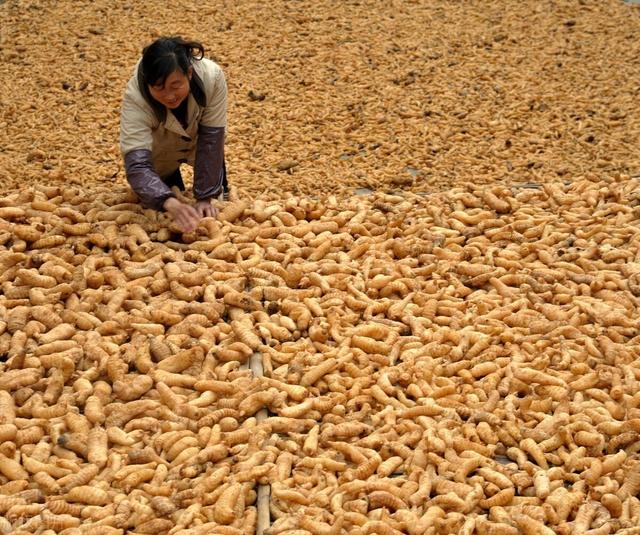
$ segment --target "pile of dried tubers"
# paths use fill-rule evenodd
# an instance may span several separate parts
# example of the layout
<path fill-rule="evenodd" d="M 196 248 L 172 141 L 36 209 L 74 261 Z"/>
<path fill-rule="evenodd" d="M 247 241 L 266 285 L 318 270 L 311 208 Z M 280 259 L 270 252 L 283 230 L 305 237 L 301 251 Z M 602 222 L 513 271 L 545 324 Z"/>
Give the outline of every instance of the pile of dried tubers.
<path fill-rule="evenodd" d="M 568 185 L 548 184 L 536 189 L 465 185 L 432 196 L 375 194 L 321 202 L 291 195 L 278 202 L 237 198 L 221 204 L 219 218 L 205 218 L 195 232 L 179 237 L 165 214 L 140 208 L 126 189 L 31 186 L 0 201 L 0 529 L 14 533 L 255 533 L 257 485 L 271 485 L 269 534 L 407 534 L 632 533 L 640 521 L 638 306 L 640 297 L 640 206 L 633 180 Z M 264 377 L 241 367 L 256 352 L 263 356 Z"/>

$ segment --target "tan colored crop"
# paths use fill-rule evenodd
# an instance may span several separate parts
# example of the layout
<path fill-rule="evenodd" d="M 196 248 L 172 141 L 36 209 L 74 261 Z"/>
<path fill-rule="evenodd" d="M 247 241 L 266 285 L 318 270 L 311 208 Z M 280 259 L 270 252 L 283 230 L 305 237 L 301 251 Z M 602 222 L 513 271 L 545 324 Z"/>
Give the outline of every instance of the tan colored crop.
<path fill-rule="evenodd" d="M 42 374 L 41 370 L 33 368 L 29 368 L 27 369 L 20 369 L 10 370 L 3 373 L 2 377 L 0 377 L 0 389 L 8 391 L 16 390 L 33 384 L 37 382 L 41 378 Z"/>
<path fill-rule="evenodd" d="M 191 366 L 195 363 L 202 360 L 203 356 L 203 350 L 199 345 L 192 348 L 168 357 L 160 361 L 156 368 L 160 370 L 174 373 L 183 371 Z"/>
<path fill-rule="evenodd" d="M 313 368 L 307 371 L 302 377 L 300 381 L 302 386 L 310 386 L 314 384 L 326 374 L 330 371 L 334 369 L 338 364 L 338 360 L 334 358 L 330 358 L 317 365 Z"/>
<path fill-rule="evenodd" d="M 73 502 L 78 502 L 90 505 L 105 505 L 110 502 L 109 494 L 105 491 L 96 487 L 86 486 L 78 486 L 70 490 L 66 495 L 66 499 Z"/>

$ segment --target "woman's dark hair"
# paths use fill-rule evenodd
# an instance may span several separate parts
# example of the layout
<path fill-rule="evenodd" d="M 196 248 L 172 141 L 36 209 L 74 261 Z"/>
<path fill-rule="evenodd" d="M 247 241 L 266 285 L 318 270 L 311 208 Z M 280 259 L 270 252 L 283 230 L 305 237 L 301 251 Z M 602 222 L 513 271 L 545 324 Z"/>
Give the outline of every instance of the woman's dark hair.
<path fill-rule="evenodd" d="M 138 81 L 142 94 L 152 107 L 157 118 L 162 122 L 166 119 L 166 109 L 151 96 L 148 86 L 163 85 L 169 75 L 178 69 L 186 76 L 194 60 L 201 60 L 204 56 L 204 48 L 201 43 L 186 41 L 180 37 L 161 37 L 143 49 L 142 59 L 138 71 Z M 202 81 L 194 71 L 190 83 L 190 90 L 198 104 L 203 107 L 206 105 L 206 97 Z"/>

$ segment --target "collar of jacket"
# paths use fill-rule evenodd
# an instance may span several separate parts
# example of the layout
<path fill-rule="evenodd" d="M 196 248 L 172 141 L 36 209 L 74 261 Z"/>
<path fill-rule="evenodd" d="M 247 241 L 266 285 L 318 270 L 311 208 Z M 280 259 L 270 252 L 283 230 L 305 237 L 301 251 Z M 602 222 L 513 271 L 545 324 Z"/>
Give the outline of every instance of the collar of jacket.
<path fill-rule="evenodd" d="M 172 113 L 167 113 L 165 108 L 165 119 L 163 123 L 164 128 L 178 134 L 178 135 L 190 137 L 174 114 Z M 187 125 L 191 125 L 196 118 L 198 107 L 197 103 L 192 93 L 189 93 L 187 107 Z"/>

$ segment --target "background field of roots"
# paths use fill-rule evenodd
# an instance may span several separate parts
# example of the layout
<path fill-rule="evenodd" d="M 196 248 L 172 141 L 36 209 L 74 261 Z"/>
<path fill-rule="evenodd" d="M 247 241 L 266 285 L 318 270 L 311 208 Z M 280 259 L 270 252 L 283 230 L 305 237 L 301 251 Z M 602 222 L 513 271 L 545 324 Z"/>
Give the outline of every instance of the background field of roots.
<path fill-rule="evenodd" d="M 4 88 L 0 110 L 0 183 L 4 189 L 36 181 L 82 183 L 124 181 L 117 142 L 120 97 L 142 47 L 160 35 L 181 35 L 202 41 L 211 56 L 225 68 L 229 86 L 228 161 L 231 181 L 253 195 L 268 192 L 333 193 L 359 186 L 420 191 L 446 188 L 461 181 L 515 183 L 640 173 L 639 44 L 640 10 L 618 0 L 505 1 L 313 2 L 206 2 L 65 2 L 10 0 L 1 5 L 0 80 Z"/>
<path fill-rule="evenodd" d="M 7 1 L 0 4 L 0 187 L 0 533 L 123 533 L 249 535 L 257 530 L 259 485 L 270 485 L 270 535 L 637 534 L 640 523 L 640 188 L 640 10 L 617 1 L 321 2 L 126 2 Z M 194 233 L 180 234 L 165 214 L 142 208 L 124 182 L 117 141 L 120 95 L 143 46 L 163 33 L 199 39 L 226 71 L 230 94 L 228 156 L 232 193 L 217 219 L 206 218 Z M 265 376 L 255 376 L 245 366 L 254 354 L 261 355 Z M 353 189 L 367 187 L 375 193 L 356 197 Z"/>

